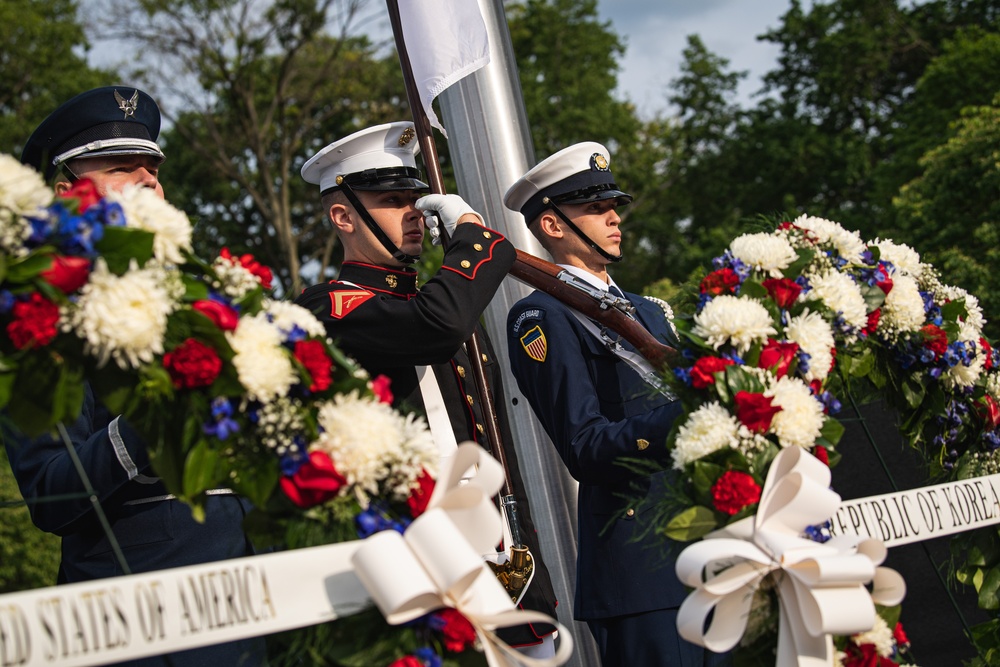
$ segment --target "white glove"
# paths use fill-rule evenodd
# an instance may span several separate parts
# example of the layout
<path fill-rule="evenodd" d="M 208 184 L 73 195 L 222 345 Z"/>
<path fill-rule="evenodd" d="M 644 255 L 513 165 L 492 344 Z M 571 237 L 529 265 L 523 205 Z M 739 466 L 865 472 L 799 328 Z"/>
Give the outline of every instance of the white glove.
<path fill-rule="evenodd" d="M 415 202 L 415 207 L 423 212 L 425 222 L 435 244 L 439 243 L 440 232 L 438 228 L 439 220 L 443 225 L 449 236 L 453 235 L 458 224 L 459 219 L 467 214 L 472 214 L 479 219 L 480 224 L 485 224 L 481 215 L 472 209 L 470 205 L 457 195 L 430 194 L 422 197 Z"/>

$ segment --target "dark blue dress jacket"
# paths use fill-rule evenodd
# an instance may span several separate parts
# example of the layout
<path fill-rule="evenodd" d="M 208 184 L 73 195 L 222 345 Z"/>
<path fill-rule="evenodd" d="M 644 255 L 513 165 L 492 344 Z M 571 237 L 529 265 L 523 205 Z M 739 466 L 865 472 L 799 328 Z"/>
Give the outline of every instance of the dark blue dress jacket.
<path fill-rule="evenodd" d="M 670 466 L 665 440 L 682 407 L 656 392 L 580 323 L 573 312 L 553 297 L 538 290 L 517 303 L 509 313 L 507 327 L 509 354 L 517 382 L 573 477 L 579 482 L 578 511 L 579 537 L 575 614 L 577 620 L 594 620 L 678 607 L 686 592 L 674 574 L 674 562 L 655 536 L 638 537 L 649 526 L 642 521 L 673 479 L 668 471 L 645 476 L 630 471 L 618 461 L 624 458 L 654 460 Z M 636 295 L 628 294 L 642 324 L 662 342 L 677 344 L 660 307 Z"/>

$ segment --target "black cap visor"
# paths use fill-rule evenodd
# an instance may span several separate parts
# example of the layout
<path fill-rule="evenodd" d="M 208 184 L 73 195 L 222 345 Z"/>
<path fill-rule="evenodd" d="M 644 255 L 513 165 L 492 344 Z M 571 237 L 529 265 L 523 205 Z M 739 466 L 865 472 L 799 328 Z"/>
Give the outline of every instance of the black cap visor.
<path fill-rule="evenodd" d="M 340 181 L 347 184 L 353 189 L 360 191 L 428 190 L 430 185 L 419 179 L 420 173 L 415 167 L 388 167 L 370 169 L 345 175 L 339 179 L 338 186 L 325 190 L 322 194 L 338 190 Z"/>

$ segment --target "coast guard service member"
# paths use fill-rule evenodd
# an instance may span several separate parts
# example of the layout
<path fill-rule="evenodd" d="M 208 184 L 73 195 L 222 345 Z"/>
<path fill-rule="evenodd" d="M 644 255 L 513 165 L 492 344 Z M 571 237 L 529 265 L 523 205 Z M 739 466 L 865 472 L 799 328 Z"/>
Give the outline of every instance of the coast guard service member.
<path fill-rule="evenodd" d="M 674 566 L 652 534 L 640 540 L 643 518 L 671 481 L 665 472 L 643 477 L 618 464 L 619 458 L 652 459 L 670 465 L 665 440 L 682 407 L 648 386 L 637 371 L 600 341 L 600 326 L 549 295 L 537 290 L 514 305 L 509 314 L 507 326 L 509 355 L 516 380 L 573 477 L 578 481 L 578 559 L 574 618 L 587 622 L 597 642 L 605 667 L 702 665 L 703 650 L 678 638 L 675 614 L 686 593 L 674 573 Z M 633 198 L 618 188 L 610 171 L 608 150 L 596 142 L 572 145 L 547 158 L 520 178 L 504 195 L 507 208 L 521 212 L 530 230 L 560 266 L 593 286 L 626 298 L 635 306 L 638 320 L 659 340 L 675 346 L 676 340 L 661 307 L 635 294 L 622 294 L 608 273 L 608 267 L 621 259 L 621 221 L 615 208 L 630 203 Z M 646 496 L 630 503 L 638 495 L 637 483 Z"/>
<path fill-rule="evenodd" d="M 188 506 L 172 497 L 151 470 L 145 444 L 124 419 L 111 413 L 98 402 L 87 383 L 82 415 L 66 428 L 72 445 L 106 514 L 132 574 L 251 555 L 253 551 L 241 526 L 250 504 L 227 489 L 209 491 L 203 524 L 195 521 Z M 160 126 L 160 111 L 147 93 L 130 86 L 111 86 L 84 92 L 64 103 L 39 125 L 26 144 L 20 161 L 41 171 L 47 180 L 55 179 L 56 192 L 66 192 L 79 178 L 90 178 L 101 195 L 133 184 L 151 188 L 163 197 L 157 171 L 165 156 L 156 142 Z M 2 434 L 11 466 L 34 523 L 41 529 L 62 536 L 62 554 L 57 583 L 73 583 L 124 574 L 123 566 L 112 552 L 111 542 L 101 526 L 65 444 L 55 435 L 30 439 L 5 427 Z M 255 667 L 266 663 L 263 638 L 254 638 L 122 663 L 134 667 Z M 50 502 L 36 502 L 49 497 L 76 493 L 80 497 Z"/>
<path fill-rule="evenodd" d="M 438 446 L 473 440 L 487 447 L 481 403 L 464 344 L 475 330 L 482 335 L 485 371 L 494 395 L 502 396 L 500 369 L 478 320 L 514 261 L 515 249 L 501 234 L 484 226 L 482 217 L 456 195 L 422 195 L 428 188 L 416 167 L 415 156 L 419 148 L 412 122 L 396 122 L 363 129 L 323 148 L 303 165 L 302 177 L 320 188 L 323 208 L 344 247 L 344 261 L 337 280 L 307 288 L 296 301 L 314 313 L 327 326 L 328 334 L 373 376 L 389 376 L 395 405 L 424 411 Z M 535 575 L 520 605 L 555 616 L 555 596 L 540 551 L 502 400 L 495 402 L 511 480 L 521 519 L 522 537 L 535 558 Z M 424 211 L 437 213 L 452 237 L 440 270 L 418 290 L 416 272 L 411 265 L 421 254 L 425 225 Z M 533 655 L 553 655 L 552 627 L 520 626 L 500 632 L 505 641 Z"/>

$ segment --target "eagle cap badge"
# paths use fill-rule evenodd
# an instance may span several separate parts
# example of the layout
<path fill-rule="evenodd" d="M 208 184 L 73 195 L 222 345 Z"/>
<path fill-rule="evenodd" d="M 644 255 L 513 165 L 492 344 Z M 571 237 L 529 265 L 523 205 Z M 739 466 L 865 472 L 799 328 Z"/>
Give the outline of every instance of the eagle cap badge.
<path fill-rule="evenodd" d="M 400 147 L 406 146 L 415 136 L 415 132 L 412 127 L 408 127 L 403 130 L 397 142 Z"/>
<path fill-rule="evenodd" d="M 118 105 L 118 107 L 125 115 L 125 119 L 130 117 L 134 118 L 137 110 L 139 99 L 139 91 L 136 89 L 130 99 L 125 99 L 116 89 L 114 92 L 114 97 Z"/>
<path fill-rule="evenodd" d="M 609 169 L 608 161 L 602 153 L 594 153 L 591 157 L 591 168 L 598 171 L 608 171 Z"/>

